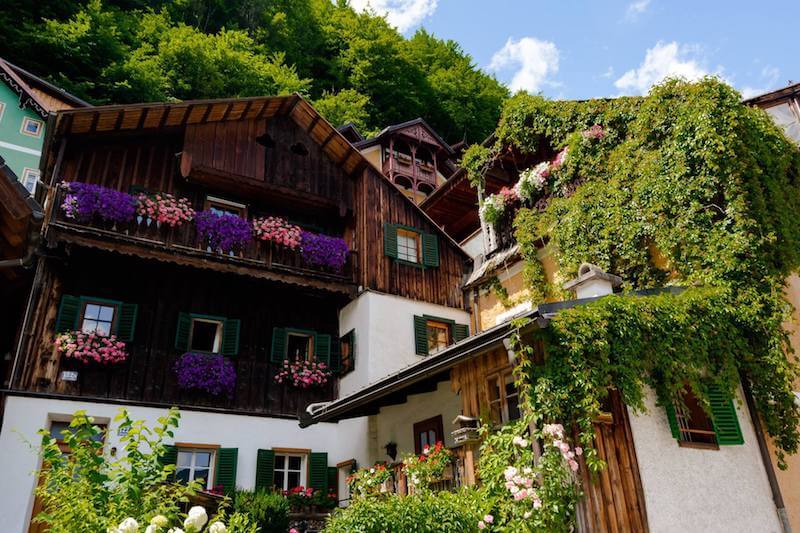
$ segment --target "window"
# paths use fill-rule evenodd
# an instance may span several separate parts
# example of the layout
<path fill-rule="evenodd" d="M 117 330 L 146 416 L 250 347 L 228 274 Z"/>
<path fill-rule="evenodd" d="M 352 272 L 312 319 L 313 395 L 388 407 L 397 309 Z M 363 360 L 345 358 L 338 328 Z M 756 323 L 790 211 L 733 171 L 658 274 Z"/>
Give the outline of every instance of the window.
<path fill-rule="evenodd" d="M 205 209 L 209 210 L 218 215 L 228 214 L 238 216 L 243 218 L 247 218 L 247 210 L 245 205 L 240 203 L 234 202 L 216 197 L 208 196 L 205 203 Z"/>
<path fill-rule="evenodd" d="M 443 416 L 439 415 L 416 423 L 413 425 L 415 452 L 418 456 L 426 446 L 433 446 L 438 442 L 444 442 L 444 437 L 442 417 Z"/>
<path fill-rule="evenodd" d="M 514 383 L 514 378 L 511 370 L 506 370 L 489 376 L 487 383 L 490 414 L 493 422 L 497 424 L 503 424 L 520 418 L 519 400 L 518 391 Z"/>
<path fill-rule="evenodd" d="M 445 323 L 432 320 L 428 320 L 426 324 L 428 336 L 428 352 L 431 353 L 444 348 L 451 344 L 450 337 L 450 325 Z"/>
<path fill-rule="evenodd" d="M 384 223 L 384 255 L 402 263 L 420 268 L 440 266 L 438 240 L 438 235 L 425 233 L 418 229 L 397 224 Z"/>
<path fill-rule="evenodd" d="M 87 301 L 84 306 L 81 323 L 81 331 L 85 333 L 94 333 L 98 335 L 105 336 L 111 335 L 114 330 L 114 323 L 117 312 L 117 306 L 112 304 Z"/>
<path fill-rule="evenodd" d="M 710 408 L 710 412 L 705 410 L 693 390 L 687 385 L 683 391 L 682 404 L 666 403 L 667 418 L 672 435 L 681 446 L 717 449 L 721 445 L 738 445 L 744 443 L 743 436 L 738 420 L 738 415 L 732 399 L 715 386 L 708 386 L 706 393 Z"/>
<path fill-rule="evenodd" d="M 292 453 L 276 452 L 274 464 L 274 486 L 281 490 L 290 490 L 297 487 L 306 485 L 306 460 L 307 454 L 303 453 Z"/>
<path fill-rule="evenodd" d="M 23 120 L 20 132 L 24 135 L 35 137 L 41 137 L 42 132 L 44 124 L 41 120 L 33 119 L 26 116 Z"/>
<path fill-rule="evenodd" d="M 343 375 L 353 370 L 355 366 L 355 330 L 352 330 L 340 338 L 340 374 Z"/>
<path fill-rule="evenodd" d="M 212 488 L 213 473 L 216 449 L 212 448 L 190 448 L 178 447 L 175 476 L 178 481 L 186 483 L 192 480 L 203 480 L 203 485 L 206 490 Z"/>
<path fill-rule="evenodd" d="M 223 326 L 223 321 L 211 319 L 197 318 L 192 318 L 189 349 L 192 351 L 219 353 L 221 349 Z"/>
<path fill-rule="evenodd" d="M 305 360 L 310 359 L 313 354 L 313 336 L 309 334 L 290 332 L 287 335 L 287 355 L 290 360 L 300 359 L 301 360 Z"/>
<path fill-rule="evenodd" d="M 27 190 L 33 195 L 35 192 L 37 182 L 39 181 L 40 173 L 38 169 L 28 168 L 24 168 L 22 176 L 20 181 Z"/>
<path fill-rule="evenodd" d="M 398 259 L 414 263 L 419 263 L 420 239 L 420 234 L 412 231 L 401 229 L 397 229 L 397 252 Z"/>
<path fill-rule="evenodd" d="M 701 406 L 699 400 L 688 386 L 683 395 L 684 406 L 677 404 L 673 405 L 679 431 L 679 435 L 678 439 L 680 443 L 689 443 L 709 445 L 716 447 L 716 437 L 711 419 L 709 417 Z"/>
<path fill-rule="evenodd" d="M 469 335 L 469 327 L 465 324 L 458 324 L 453 320 L 425 315 L 413 317 L 415 350 L 416 355 L 427 355 L 443 349 L 455 342 L 461 341 Z"/>

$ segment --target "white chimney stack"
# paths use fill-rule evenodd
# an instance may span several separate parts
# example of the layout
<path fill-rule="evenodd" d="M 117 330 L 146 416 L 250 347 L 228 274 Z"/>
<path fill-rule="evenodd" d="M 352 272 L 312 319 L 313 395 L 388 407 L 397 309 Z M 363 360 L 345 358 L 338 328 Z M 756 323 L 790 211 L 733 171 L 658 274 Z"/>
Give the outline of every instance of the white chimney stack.
<path fill-rule="evenodd" d="M 579 268 L 577 278 L 568 282 L 563 285 L 564 289 L 574 291 L 577 299 L 597 297 L 612 294 L 614 289 L 622 284 L 622 279 L 618 276 L 607 273 L 595 265 L 584 263 Z"/>

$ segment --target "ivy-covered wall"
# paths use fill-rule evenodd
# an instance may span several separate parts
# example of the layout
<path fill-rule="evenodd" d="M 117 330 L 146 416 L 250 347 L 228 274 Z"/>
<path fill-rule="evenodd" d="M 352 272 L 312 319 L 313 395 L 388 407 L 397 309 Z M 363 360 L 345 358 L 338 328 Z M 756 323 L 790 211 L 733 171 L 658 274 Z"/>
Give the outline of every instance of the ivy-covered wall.
<path fill-rule="evenodd" d="M 556 250 L 560 277 L 571 278 L 582 262 L 591 262 L 622 277 L 628 290 L 678 284 L 693 287 L 682 295 L 651 298 L 617 297 L 561 313 L 545 332 L 551 352 L 544 367 L 524 366 L 521 370 L 530 406 L 545 419 L 572 420 L 587 429 L 608 386 L 620 389 L 627 404 L 641 408 L 643 383 L 658 389 L 663 401 L 676 400 L 687 381 L 702 393 L 712 383 L 732 397 L 741 375 L 750 387 L 769 434 L 775 439 L 778 455 L 797 452 L 799 414 L 791 387 L 797 371 L 786 331 L 782 326 L 790 311 L 783 294 L 785 280 L 800 262 L 800 153 L 763 111 L 743 105 L 739 94 L 713 77 L 694 84 L 673 80 L 653 89 L 647 97 L 562 103 L 520 93 L 506 104 L 493 146 L 476 148 L 466 153 L 464 163 L 479 188 L 482 172 L 501 157 L 542 157 L 553 161 L 522 171 L 518 185 L 482 202 L 484 218 L 513 221 L 534 303 L 550 296 L 559 288 L 547 283 L 536 252 L 535 241 L 546 235 Z"/>

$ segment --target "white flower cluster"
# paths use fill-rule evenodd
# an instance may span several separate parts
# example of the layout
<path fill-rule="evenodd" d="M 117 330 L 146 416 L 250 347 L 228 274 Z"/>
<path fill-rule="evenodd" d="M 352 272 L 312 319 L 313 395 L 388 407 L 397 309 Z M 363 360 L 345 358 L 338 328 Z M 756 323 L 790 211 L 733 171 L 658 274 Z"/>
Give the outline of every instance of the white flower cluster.
<path fill-rule="evenodd" d="M 167 529 L 167 533 L 198 533 L 203 532 L 203 528 L 208 522 L 208 516 L 205 509 L 201 506 L 195 506 L 190 509 L 186 518 L 183 523 L 183 528 L 177 527 Z M 116 528 L 107 528 L 107 533 L 139 533 L 139 524 L 134 518 L 130 517 L 123 520 Z M 157 515 L 151 519 L 149 524 L 145 529 L 145 533 L 158 533 L 168 527 L 169 523 L 168 518 L 162 515 Z M 215 521 L 208 526 L 204 533 L 226 533 L 227 528 L 223 522 Z"/>
<path fill-rule="evenodd" d="M 508 466 L 504 471 L 504 476 L 506 481 L 505 486 L 512 495 L 515 501 L 530 499 L 533 501 L 533 507 L 537 509 L 542 506 L 542 502 L 533 486 L 534 481 L 533 476 L 533 471 L 530 467 L 526 467 L 521 470 L 513 466 Z"/>
<path fill-rule="evenodd" d="M 535 193 L 541 192 L 547 184 L 547 179 L 550 174 L 550 164 L 547 162 L 541 162 L 535 166 L 521 173 L 518 182 L 514 185 L 514 190 L 519 198 L 530 201 L 534 197 Z"/>

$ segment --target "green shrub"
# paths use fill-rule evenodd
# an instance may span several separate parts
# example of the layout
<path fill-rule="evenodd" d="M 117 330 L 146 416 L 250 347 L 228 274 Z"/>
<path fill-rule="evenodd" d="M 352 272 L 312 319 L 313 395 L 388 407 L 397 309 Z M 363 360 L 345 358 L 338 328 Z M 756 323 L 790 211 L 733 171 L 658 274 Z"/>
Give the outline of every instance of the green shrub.
<path fill-rule="evenodd" d="M 425 493 L 404 497 L 393 495 L 383 498 L 364 498 L 353 501 L 349 507 L 335 510 L 323 531 L 327 533 L 400 533 L 412 531 L 416 533 L 464 533 L 478 531 L 478 523 L 484 515 L 483 503 L 479 498 L 478 492 L 473 489 L 463 489 L 458 492 Z"/>
<path fill-rule="evenodd" d="M 257 523 L 260 528 L 261 533 L 283 533 L 289 529 L 289 504 L 286 498 L 278 493 L 261 490 L 255 492 L 240 490 L 235 492 L 234 501 L 234 508 L 236 512 L 249 515 L 251 519 Z"/>

